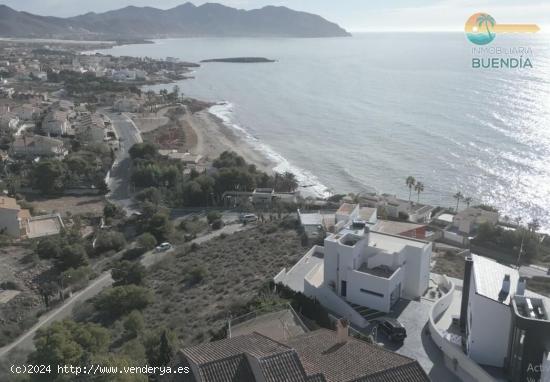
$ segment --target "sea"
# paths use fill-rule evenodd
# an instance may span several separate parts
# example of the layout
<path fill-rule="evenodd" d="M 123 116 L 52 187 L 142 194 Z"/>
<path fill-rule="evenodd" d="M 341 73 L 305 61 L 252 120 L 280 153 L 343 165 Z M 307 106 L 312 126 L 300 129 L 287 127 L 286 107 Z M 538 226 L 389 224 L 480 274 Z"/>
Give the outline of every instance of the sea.
<path fill-rule="evenodd" d="M 205 59 L 252 56 L 274 59 L 274 63 L 239 64 L 231 63 L 204 63 L 191 74 L 195 78 L 177 83 L 185 95 L 218 103 L 211 110 L 241 137 L 277 163 L 276 172 L 292 171 L 298 177 L 303 190 L 319 196 L 340 193 L 391 193 L 406 199 L 410 195 L 404 180 L 411 175 L 424 184 L 424 191 L 419 196 L 420 202 L 447 207 L 457 207 L 453 195 L 459 192 L 473 199 L 473 204 L 488 204 L 496 207 L 511 220 L 521 216 L 524 223 L 538 218 L 545 232 L 550 232 L 550 35 L 500 35 L 488 46 L 473 45 L 461 32 L 421 33 L 355 33 L 353 37 L 308 39 L 282 38 L 197 38 L 156 40 L 153 44 L 118 46 L 102 52 L 108 54 L 158 58 L 175 57 L 187 61 L 198 62 Z M 475 67 L 474 59 L 493 60 L 489 68 Z M 525 64 L 528 58 L 530 64 L 514 68 L 510 58 Z M 173 84 L 154 86 L 171 90 Z"/>

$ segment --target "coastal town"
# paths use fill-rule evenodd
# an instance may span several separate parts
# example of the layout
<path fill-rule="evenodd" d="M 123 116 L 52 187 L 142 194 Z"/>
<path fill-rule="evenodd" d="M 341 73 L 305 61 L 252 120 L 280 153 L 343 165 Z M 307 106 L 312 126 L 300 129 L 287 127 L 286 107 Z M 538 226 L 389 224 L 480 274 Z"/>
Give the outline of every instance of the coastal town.
<path fill-rule="evenodd" d="M 0 307 L 0 381 L 75 381 L 77 376 L 60 373 L 56 365 L 144 366 L 181 370 L 162 376 L 151 373 L 107 377 L 108 381 L 501 381 L 550 380 L 550 240 L 537 219 L 526 219 L 521 210 L 511 217 L 454 189 L 455 206 L 435 206 L 423 201 L 423 193 L 430 185 L 404 172 L 399 195 L 341 190 L 325 197 L 311 196 L 292 172 L 277 173 L 271 161 L 241 142 L 239 136 L 208 110 L 215 104 L 188 97 L 178 85 L 202 65 L 170 57 L 164 59 L 119 57 L 93 52 L 110 44 L 16 41 L 0 41 Z M 45 377 L 13 374 L 10 365 L 48 365 L 55 371 Z"/>

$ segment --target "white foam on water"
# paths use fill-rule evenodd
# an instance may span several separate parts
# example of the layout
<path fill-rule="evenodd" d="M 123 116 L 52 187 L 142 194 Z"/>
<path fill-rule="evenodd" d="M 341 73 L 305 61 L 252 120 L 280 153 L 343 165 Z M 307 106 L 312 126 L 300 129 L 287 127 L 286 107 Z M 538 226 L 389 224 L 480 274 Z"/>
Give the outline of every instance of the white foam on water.
<path fill-rule="evenodd" d="M 294 165 L 268 145 L 262 142 L 251 134 L 241 126 L 233 122 L 234 105 L 229 102 L 220 102 L 209 108 L 209 112 L 221 120 L 225 125 L 238 133 L 242 139 L 254 149 L 262 153 L 268 159 L 277 165 L 272 170 L 278 173 L 290 172 L 294 174 L 299 184 L 299 190 L 303 196 L 322 197 L 328 197 L 330 193 L 327 187 L 321 183 L 317 176 L 306 170 Z"/>

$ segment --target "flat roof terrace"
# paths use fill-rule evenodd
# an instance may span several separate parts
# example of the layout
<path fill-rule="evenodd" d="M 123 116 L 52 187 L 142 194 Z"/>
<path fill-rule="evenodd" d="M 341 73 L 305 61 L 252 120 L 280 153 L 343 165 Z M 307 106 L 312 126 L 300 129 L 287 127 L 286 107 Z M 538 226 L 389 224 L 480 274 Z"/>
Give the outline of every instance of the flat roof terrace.
<path fill-rule="evenodd" d="M 357 270 L 363 273 L 369 274 L 378 277 L 389 279 L 395 272 L 388 267 L 386 266 L 379 266 L 372 268 L 368 268 L 367 263 L 363 263 Z"/>

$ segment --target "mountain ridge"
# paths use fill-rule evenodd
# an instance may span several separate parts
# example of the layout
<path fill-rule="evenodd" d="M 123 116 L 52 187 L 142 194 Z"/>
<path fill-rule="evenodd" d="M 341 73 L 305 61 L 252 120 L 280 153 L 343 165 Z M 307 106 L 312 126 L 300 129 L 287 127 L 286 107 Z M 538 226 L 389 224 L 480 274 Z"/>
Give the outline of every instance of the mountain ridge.
<path fill-rule="evenodd" d="M 350 35 L 344 28 L 317 15 L 280 6 L 266 6 L 262 8 L 250 10 L 237 9 L 216 3 L 207 3 L 197 6 L 190 2 L 187 2 L 166 10 L 148 6 L 144 7 L 130 6 L 100 13 L 92 12 L 66 18 L 35 15 L 31 13 L 15 10 L 5 5 L 0 5 L 0 37 L 76 38 L 81 39 L 145 38 L 184 37 L 342 37 Z"/>

